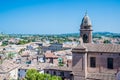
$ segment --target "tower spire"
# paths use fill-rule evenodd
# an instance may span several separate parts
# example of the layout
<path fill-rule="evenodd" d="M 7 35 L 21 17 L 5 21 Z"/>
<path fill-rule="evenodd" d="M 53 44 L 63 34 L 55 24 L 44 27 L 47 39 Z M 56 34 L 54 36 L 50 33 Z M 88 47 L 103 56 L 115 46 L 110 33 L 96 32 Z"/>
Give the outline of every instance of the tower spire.
<path fill-rule="evenodd" d="M 87 16 L 87 12 L 86 10 L 85 15 L 82 20 L 82 22 L 80 26 L 80 37 L 82 37 L 83 41 L 83 43 L 92 43 L 92 25 L 88 15 Z"/>

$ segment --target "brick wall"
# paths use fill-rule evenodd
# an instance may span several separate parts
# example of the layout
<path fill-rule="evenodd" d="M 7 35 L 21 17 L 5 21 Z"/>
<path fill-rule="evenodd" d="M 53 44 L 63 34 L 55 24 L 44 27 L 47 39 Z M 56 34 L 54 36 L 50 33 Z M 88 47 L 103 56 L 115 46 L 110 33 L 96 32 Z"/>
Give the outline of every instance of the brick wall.
<path fill-rule="evenodd" d="M 74 77 L 74 80 L 79 80 L 79 78 L 85 77 L 85 54 L 83 53 L 73 53 L 72 56 L 73 57 L 72 60 L 73 58 L 72 63 L 72 69 Z"/>
<path fill-rule="evenodd" d="M 117 72 L 117 71 L 120 67 L 120 55 L 119 54 L 111 53 L 89 53 L 88 56 L 88 68 L 87 69 L 88 73 L 95 73 L 93 72 L 102 73 L 113 73 L 113 74 Z M 113 58 L 113 64 L 114 62 L 113 66 L 113 69 L 108 69 L 107 66 L 107 58 Z M 90 57 L 96 57 L 96 67 L 95 68 L 91 68 L 90 65 Z"/>

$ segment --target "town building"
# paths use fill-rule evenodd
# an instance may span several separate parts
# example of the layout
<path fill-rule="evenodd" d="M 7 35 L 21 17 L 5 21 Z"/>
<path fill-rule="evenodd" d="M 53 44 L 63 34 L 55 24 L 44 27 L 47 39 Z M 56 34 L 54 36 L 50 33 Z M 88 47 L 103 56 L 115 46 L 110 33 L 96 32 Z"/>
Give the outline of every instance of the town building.
<path fill-rule="evenodd" d="M 43 52 L 49 51 L 49 50 L 53 52 L 56 51 L 62 50 L 63 48 L 63 44 L 57 43 L 53 43 L 48 46 L 43 46 L 42 49 Z"/>
<path fill-rule="evenodd" d="M 88 15 L 86 13 L 82 20 L 82 22 L 80 28 L 80 42 L 78 46 L 72 49 L 72 71 L 74 78 L 74 80 L 116 80 L 117 77 L 118 76 L 120 76 L 120 74 L 118 74 L 120 70 L 120 45 L 116 44 L 96 44 L 92 42 L 92 25 Z M 120 78 L 118 79 L 117 80 L 120 80 Z"/>
<path fill-rule="evenodd" d="M 47 51 L 45 54 L 45 59 L 46 63 L 52 63 L 53 64 L 58 65 L 58 56 L 54 55 L 51 51 Z"/>
<path fill-rule="evenodd" d="M 41 63 L 37 64 L 37 62 L 35 62 L 31 64 L 21 64 L 21 65 L 18 69 L 18 78 L 21 80 L 25 78 L 26 73 L 28 69 L 35 69 L 40 73 L 44 73 L 44 68 L 48 66 L 50 66 L 50 64 L 48 63 Z"/>
<path fill-rule="evenodd" d="M 11 60 L 6 60 L 1 64 L 0 65 L 0 80 L 9 80 L 10 79 L 17 80 L 18 76 L 18 69 L 20 65 L 18 64 L 13 63 L 13 61 Z"/>
<path fill-rule="evenodd" d="M 53 66 L 49 67 L 46 67 L 44 70 L 45 73 L 57 76 L 59 76 L 63 79 L 61 80 L 73 80 L 73 75 L 70 73 L 72 73 L 72 69 L 67 67 L 62 66 L 64 67 L 60 66 Z"/>

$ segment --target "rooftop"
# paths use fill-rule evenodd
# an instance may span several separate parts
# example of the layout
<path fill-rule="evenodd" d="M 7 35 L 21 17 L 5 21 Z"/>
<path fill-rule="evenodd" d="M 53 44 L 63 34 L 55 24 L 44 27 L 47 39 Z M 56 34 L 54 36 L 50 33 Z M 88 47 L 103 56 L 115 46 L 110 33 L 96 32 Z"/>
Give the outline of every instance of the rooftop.
<path fill-rule="evenodd" d="M 79 45 L 75 48 L 73 48 L 72 52 L 99 52 L 112 53 L 110 52 L 115 53 L 120 53 L 120 45 L 118 44 L 96 44 L 90 43 L 86 43 L 82 45 Z"/>
<path fill-rule="evenodd" d="M 35 69 L 39 70 L 43 69 L 48 66 L 53 65 L 49 63 L 40 63 L 38 64 L 22 64 L 20 68 L 21 69 Z"/>
<path fill-rule="evenodd" d="M 6 60 L 1 64 L 0 65 L 0 74 L 3 74 L 8 72 L 20 66 L 18 65 L 20 64 L 16 64 L 12 62 L 14 61 Z"/>
<path fill-rule="evenodd" d="M 44 69 L 54 70 L 58 70 L 67 71 L 71 71 L 73 70 L 69 67 L 61 66 L 51 66 L 47 67 Z"/>
<path fill-rule="evenodd" d="M 57 58 L 59 57 L 50 52 L 46 52 L 45 55 L 46 58 Z"/>

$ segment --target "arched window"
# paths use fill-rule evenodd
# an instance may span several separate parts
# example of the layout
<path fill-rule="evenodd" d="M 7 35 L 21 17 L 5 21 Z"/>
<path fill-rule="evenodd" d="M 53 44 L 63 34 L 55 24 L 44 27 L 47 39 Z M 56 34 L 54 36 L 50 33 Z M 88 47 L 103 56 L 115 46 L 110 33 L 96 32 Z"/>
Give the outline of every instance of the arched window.
<path fill-rule="evenodd" d="M 83 36 L 83 42 L 86 43 L 88 42 L 88 37 L 85 33 Z"/>

